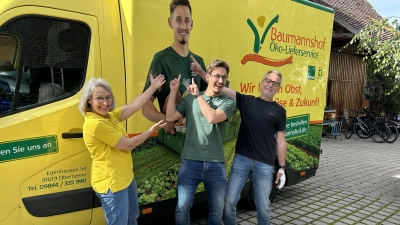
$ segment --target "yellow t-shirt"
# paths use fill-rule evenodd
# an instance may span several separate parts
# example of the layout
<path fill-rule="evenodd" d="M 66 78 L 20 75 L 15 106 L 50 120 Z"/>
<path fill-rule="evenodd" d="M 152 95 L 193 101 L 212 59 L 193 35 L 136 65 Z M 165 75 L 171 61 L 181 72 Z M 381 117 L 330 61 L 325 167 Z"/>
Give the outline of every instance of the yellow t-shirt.
<path fill-rule="evenodd" d="M 116 144 L 122 136 L 128 137 L 124 127 L 119 120 L 121 113 L 121 108 L 116 108 L 113 112 L 109 112 L 106 118 L 94 113 L 87 112 L 85 116 L 85 121 L 83 127 L 83 135 L 84 141 L 91 155 L 92 160 L 91 183 L 95 192 L 106 194 L 109 188 L 113 193 L 124 189 L 128 187 L 132 181 L 134 176 L 133 169 L 133 163 L 131 155 L 131 151 L 124 151 L 114 148 Z"/>

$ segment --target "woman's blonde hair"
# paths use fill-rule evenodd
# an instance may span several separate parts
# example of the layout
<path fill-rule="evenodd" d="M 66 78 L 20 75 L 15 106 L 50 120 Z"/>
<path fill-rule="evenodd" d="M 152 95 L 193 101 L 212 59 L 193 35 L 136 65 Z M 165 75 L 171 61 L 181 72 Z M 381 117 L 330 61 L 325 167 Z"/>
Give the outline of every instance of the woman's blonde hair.
<path fill-rule="evenodd" d="M 112 102 L 110 107 L 110 111 L 112 111 L 115 109 L 116 101 L 112 91 L 111 87 L 108 83 L 108 82 L 101 78 L 91 78 L 86 85 L 83 90 L 80 100 L 78 108 L 80 112 L 84 115 L 85 115 L 87 111 L 90 111 L 91 107 L 91 106 L 88 101 L 92 98 L 93 98 L 93 93 L 96 87 L 100 87 L 99 86 L 104 88 L 110 93 L 112 98 Z"/>

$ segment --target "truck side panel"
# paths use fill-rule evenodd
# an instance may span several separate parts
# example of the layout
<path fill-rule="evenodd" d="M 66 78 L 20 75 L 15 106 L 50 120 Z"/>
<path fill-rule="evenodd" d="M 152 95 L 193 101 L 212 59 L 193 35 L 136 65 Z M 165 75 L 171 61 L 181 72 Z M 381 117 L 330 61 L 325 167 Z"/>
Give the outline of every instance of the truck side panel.
<path fill-rule="evenodd" d="M 0 98 L 0 180 L 4 181 L 2 201 L 0 208 L 0 224 L 72 224 L 105 224 L 103 212 L 90 186 L 91 159 L 82 139 L 83 117 L 77 109 L 82 87 L 91 77 L 103 77 L 112 85 L 118 105 L 126 104 L 142 92 L 153 55 L 171 44 L 173 35 L 167 23 L 170 0 L 120 1 L 96 0 L 44 1 L 21 0 L 17 1 L 5 0 L 0 3 Z M 261 79 L 268 70 L 275 69 L 283 73 L 283 83 L 275 100 L 287 109 L 286 137 L 288 141 L 287 168 L 288 185 L 292 185 L 315 175 L 319 164 L 322 119 L 324 109 L 333 16 L 333 11 L 307 1 L 300 0 L 214 1 L 191 1 L 193 12 L 193 28 L 190 40 L 190 50 L 204 58 L 206 64 L 216 58 L 225 59 L 231 67 L 230 88 L 243 93 L 258 96 Z M 141 225 L 168 217 L 173 218 L 176 201 L 175 189 L 179 164 L 185 133 L 181 132 L 174 136 L 161 132 L 133 150 L 134 171 L 138 186 L 139 202 L 142 215 L 138 218 Z M 228 175 L 235 152 L 236 137 L 240 122 L 240 114 L 237 110 L 228 123 L 224 136 L 224 149 Z M 147 130 L 152 124 L 138 112 L 126 122 L 127 131 L 132 136 Z M 65 93 L 38 103 L 40 88 L 44 82 L 60 85 Z M 192 211 L 202 209 L 208 206 L 206 193 L 202 184 L 198 188 Z M 247 195 L 250 187 L 249 182 L 243 190 L 243 196 Z"/>

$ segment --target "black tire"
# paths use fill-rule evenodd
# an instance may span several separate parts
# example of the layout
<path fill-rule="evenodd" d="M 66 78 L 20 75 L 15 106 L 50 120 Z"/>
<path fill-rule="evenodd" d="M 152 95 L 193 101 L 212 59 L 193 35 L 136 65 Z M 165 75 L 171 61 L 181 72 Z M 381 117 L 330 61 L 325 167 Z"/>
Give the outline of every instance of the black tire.
<path fill-rule="evenodd" d="M 355 124 L 353 120 L 350 120 L 349 124 L 347 124 L 345 131 L 345 138 L 348 139 L 352 136 L 354 132 Z"/>
<path fill-rule="evenodd" d="M 355 128 L 357 136 L 363 139 L 367 139 L 371 137 L 372 133 L 371 132 L 372 124 L 367 122 L 365 122 L 366 124 L 366 126 L 364 126 L 361 124 L 356 125 L 356 128 Z M 364 131 L 361 127 L 359 126 L 363 126 L 364 127 Z"/>
<path fill-rule="evenodd" d="M 390 130 L 389 136 L 388 137 L 386 141 L 388 143 L 393 143 L 397 140 L 398 136 L 398 132 L 396 124 L 389 122 L 386 123 L 386 124 Z"/>
<path fill-rule="evenodd" d="M 272 203 L 278 191 L 278 188 L 277 188 L 275 183 L 273 183 L 271 192 L 270 193 L 269 198 L 271 203 Z"/>
<path fill-rule="evenodd" d="M 371 137 L 372 140 L 377 143 L 385 143 L 389 136 L 390 130 L 384 123 L 377 123 L 371 128 L 370 133 L 372 134 Z"/>

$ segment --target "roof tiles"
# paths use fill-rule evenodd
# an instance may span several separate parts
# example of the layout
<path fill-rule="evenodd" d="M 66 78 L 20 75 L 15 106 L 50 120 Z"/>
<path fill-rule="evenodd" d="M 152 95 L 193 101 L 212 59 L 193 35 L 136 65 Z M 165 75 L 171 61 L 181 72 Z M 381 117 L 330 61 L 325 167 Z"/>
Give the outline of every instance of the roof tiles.
<path fill-rule="evenodd" d="M 382 18 L 377 12 L 374 8 L 369 2 L 368 0 L 311 0 L 311 1 L 334 9 L 335 13 L 335 17 L 345 22 L 350 25 L 354 28 L 359 31 L 360 30 L 367 25 L 370 20 L 370 18 L 374 18 L 380 21 Z"/>

